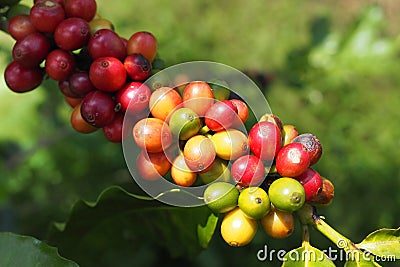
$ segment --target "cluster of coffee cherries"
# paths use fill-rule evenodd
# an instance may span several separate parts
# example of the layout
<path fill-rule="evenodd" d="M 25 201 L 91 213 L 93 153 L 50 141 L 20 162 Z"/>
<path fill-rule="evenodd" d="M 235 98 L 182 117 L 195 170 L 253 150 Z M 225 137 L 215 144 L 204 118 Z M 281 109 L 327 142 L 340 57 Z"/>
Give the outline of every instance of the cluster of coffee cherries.
<path fill-rule="evenodd" d="M 151 33 L 144 31 L 134 33 L 127 39 L 120 36 L 115 32 L 111 22 L 97 15 L 97 5 L 95 0 L 35 0 L 33 5 L 29 10 L 29 14 L 20 14 L 13 17 L 9 20 L 8 29 L 9 33 L 16 41 L 12 51 L 13 61 L 7 66 L 4 74 L 6 83 L 11 90 L 18 93 L 28 92 L 38 87 L 44 79 L 49 78 L 58 82 L 58 87 L 68 103 L 73 108 L 70 120 L 73 128 L 77 131 L 83 133 L 90 133 L 102 128 L 106 137 L 113 142 L 122 142 L 122 125 L 125 111 L 131 96 L 131 90 L 135 91 L 152 73 L 154 60 L 157 52 L 157 40 Z"/>
<path fill-rule="evenodd" d="M 226 84 L 220 82 L 190 81 L 177 86 L 162 86 L 154 90 L 146 86 L 141 86 L 148 96 L 130 106 L 128 110 L 132 109 L 133 113 L 146 115 L 134 123 L 132 133 L 135 143 L 140 149 L 136 159 L 136 171 L 141 179 L 150 180 L 166 179 L 183 187 L 205 185 L 204 201 L 213 212 L 225 214 L 221 226 L 221 233 L 224 240 L 232 246 L 241 246 L 249 243 L 257 232 L 259 220 L 266 233 L 275 238 L 283 238 L 290 235 L 294 228 L 294 212 L 301 208 L 306 202 L 315 205 L 329 205 L 333 197 L 333 184 L 327 179 L 322 177 L 311 167 L 321 158 L 322 146 L 317 137 L 310 133 L 300 134 L 294 125 L 283 125 L 279 117 L 273 114 L 265 114 L 247 131 L 245 125 L 251 111 L 246 103 L 236 93 L 231 93 Z"/>

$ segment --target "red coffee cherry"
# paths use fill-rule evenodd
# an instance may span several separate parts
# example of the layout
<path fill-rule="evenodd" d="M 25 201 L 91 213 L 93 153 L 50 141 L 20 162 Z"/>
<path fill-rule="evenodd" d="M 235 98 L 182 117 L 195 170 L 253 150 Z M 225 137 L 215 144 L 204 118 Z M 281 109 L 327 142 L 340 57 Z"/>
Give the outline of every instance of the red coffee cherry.
<path fill-rule="evenodd" d="M 66 79 L 74 72 L 75 68 L 75 61 L 73 55 L 68 51 L 60 49 L 55 49 L 49 53 L 46 59 L 45 66 L 45 70 L 49 77 L 57 81 Z"/>
<path fill-rule="evenodd" d="M 72 51 L 81 48 L 86 45 L 90 37 L 90 30 L 88 22 L 83 19 L 79 18 L 67 18 L 58 24 L 54 32 L 54 38 L 57 46 L 63 49 Z"/>
<path fill-rule="evenodd" d="M 19 93 L 27 92 L 32 90 L 39 86 L 43 79 L 44 75 L 44 71 L 39 67 L 33 68 L 28 68 L 21 65 L 17 62 L 13 61 L 6 67 L 4 75 L 7 86 L 13 91 Z"/>
<path fill-rule="evenodd" d="M 112 57 L 103 57 L 95 60 L 92 64 L 89 71 L 89 76 L 92 83 L 97 89 L 108 92 L 113 92 L 119 90 L 125 84 L 127 75 L 124 66 L 121 61 L 116 58 Z"/>
<path fill-rule="evenodd" d="M 46 33 L 53 33 L 58 24 L 65 19 L 65 13 L 63 7 L 55 1 L 47 0 L 45 1 L 39 1 L 34 4 L 30 11 L 30 19 L 32 23 L 38 31 Z"/>
<path fill-rule="evenodd" d="M 278 172 L 281 176 L 292 177 L 296 177 L 300 175 L 309 167 L 310 163 L 310 155 L 307 150 L 305 146 L 300 143 L 290 143 L 280 149 L 276 158 L 276 168 Z"/>
<path fill-rule="evenodd" d="M 98 128 L 104 127 L 112 121 L 115 115 L 115 103 L 111 96 L 107 93 L 96 90 L 97 91 L 93 91 L 86 95 L 82 102 L 81 108 L 81 112 L 82 116 L 89 124 Z"/>

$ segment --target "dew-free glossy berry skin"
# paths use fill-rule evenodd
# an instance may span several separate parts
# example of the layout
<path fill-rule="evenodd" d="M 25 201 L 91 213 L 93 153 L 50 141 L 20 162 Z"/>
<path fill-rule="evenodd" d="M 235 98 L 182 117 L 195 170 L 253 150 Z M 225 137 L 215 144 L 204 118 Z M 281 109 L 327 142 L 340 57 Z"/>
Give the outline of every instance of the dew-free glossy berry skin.
<path fill-rule="evenodd" d="M 55 49 L 50 52 L 47 56 L 45 64 L 45 70 L 49 77 L 57 81 L 63 80 L 68 78 L 75 70 L 75 66 L 76 66 L 74 58 L 70 52 L 65 50 L 59 49 Z"/>
<path fill-rule="evenodd" d="M 109 92 L 113 92 L 117 91 L 125 85 L 127 75 L 124 67 L 121 61 L 116 58 L 112 57 L 103 57 L 95 60 L 91 65 L 89 72 L 89 76 L 92 83 L 96 88 L 102 91 Z"/>
<path fill-rule="evenodd" d="M 129 77 L 133 80 L 137 81 L 141 81 L 145 80 L 150 76 L 152 69 L 151 63 L 142 55 L 137 53 L 136 53 L 129 55 L 125 58 L 124 63 L 124 65 Z"/>
<path fill-rule="evenodd" d="M 276 209 L 272 209 L 269 213 L 261 218 L 261 223 L 262 227 L 267 234 L 272 237 L 278 239 L 286 238 L 292 234 L 294 229 L 294 217 L 291 212 L 283 211 Z"/>
<path fill-rule="evenodd" d="M 294 125 L 283 125 L 282 136 L 282 146 L 284 146 L 292 142 L 292 140 L 298 136 L 299 134 L 298 130 L 297 129 Z"/>
<path fill-rule="evenodd" d="M 186 143 L 184 147 L 183 153 L 187 166 L 194 172 L 200 172 L 207 171 L 212 165 L 216 156 L 216 154 L 213 142 L 208 138 L 202 135 L 197 135 L 190 138 Z"/>
<path fill-rule="evenodd" d="M 266 192 L 262 188 L 258 187 L 248 187 L 241 191 L 238 200 L 238 205 L 241 210 L 249 217 L 256 220 L 260 219 L 270 211 L 270 201 L 268 196 Z"/>
<path fill-rule="evenodd" d="M 168 121 L 170 116 L 174 110 L 182 104 L 182 99 L 180 95 L 173 89 L 169 87 L 162 87 L 152 92 L 149 102 L 149 107 L 152 115 L 156 118 L 166 121 Z"/>
<path fill-rule="evenodd" d="M 262 160 L 269 161 L 273 161 L 281 147 L 281 134 L 279 128 L 273 123 L 268 121 L 264 121 L 256 124 L 252 127 L 249 133 L 249 142 L 250 150 L 258 157 Z"/>
<path fill-rule="evenodd" d="M 215 132 L 221 131 L 230 128 L 234 121 L 237 116 L 238 111 L 235 105 L 231 101 L 227 100 L 223 100 L 215 103 L 206 111 L 204 118 L 205 123 L 209 129 Z"/>
<path fill-rule="evenodd" d="M 140 82 L 129 82 L 119 90 L 116 95 L 116 102 L 121 105 L 121 110 L 130 114 L 135 114 L 140 113 L 148 107 L 151 94 L 149 87 L 147 85 Z"/>
<path fill-rule="evenodd" d="M 214 96 L 210 86 L 206 83 L 201 81 L 194 81 L 185 86 L 182 97 L 183 101 L 183 106 L 191 109 L 195 112 L 201 117 L 205 114 L 210 107 L 214 104 Z"/>
<path fill-rule="evenodd" d="M 136 123 L 133 129 L 133 136 L 136 143 L 139 147 L 145 150 L 150 153 L 155 153 L 162 152 L 170 146 L 172 142 L 172 134 L 170 130 L 168 125 L 162 120 L 155 118 L 146 118 L 141 120 Z"/>
<path fill-rule="evenodd" d="M 171 171 L 171 176 L 173 180 L 177 185 L 185 187 L 188 187 L 194 184 L 197 178 L 197 174 L 190 169 L 187 165 L 184 157 L 182 154 L 177 156 L 174 160 L 172 164 Z"/>
<path fill-rule="evenodd" d="M 65 11 L 67 17 L 78 17 L 86 20 L 87 21 L 91 21 L 94 17 L 96 13 L 97 7 L 97 5 L 95 0 L 66 0 L 64 5 Z"/>
<path fill-rule="evenodd" d="M 73 128 L 75 130 L 80 133 L 87 134 L 94 132 L 98 130 L 98 128 L 91 125 L 85 121 L 81 115 L 81 103 L 79 103 L 79 104 L 75 106 L 71 114 L 70 121 L 71 125 Z"/>
<path fill-rule="evenodd" d="M 264 166 L 261 160 L 257 157 L 253 155 L 245 155 L 240 157 L 233 162 L 231 169 L 231 175 L 235 182 L 241 186 L 246 187 L 251 186 L 255 186 L 259 184 L 263 181 L 265 175 L 264 170 Z"/>
<path fill-rule="evenodd" d="M 179 138 L 179 140 L 187 140 L 198 133 L 202 125 L 201 121 L 197 114 L 192 110 L 188 108 L 179 108 L 172 112 L 169 121 L 169 125 L 172 132 L 175 137 Z"/>
<path fill-rule="evenodd" d="M 28 35 L 16 42 L 13 48 L 12 53 L 13 59 L 20 64 L 26 67 L 32 68 L 38 66 L 45 59 L 51 48 L 50 40 L 42 34 L 37 32 L 35 32 Z"/>
<path fill-rule="evenodd" d="M 112 121 L 115 115 L 115 103 L 111 96 L 107 93 L 96 90 L 91 92 L 86 95 L 82 102 L 81 111 L 82 117 L 91 125 L 95 127 L 99 128 L 103 127 L 108 124 Z"/>
<path fill-rule="evenodd" d="M 44 75 L 44 71 L 39 67 L 33 68 L 28 68 L 21 65 L 17 62 L 13 61 L 6 68 L 4 74 L 5 81 L 8 87 L 13 91 L 17 93 L 21 93 L 30 91 L 34 89 L 40 85 L 43 79 Z"/>
<path fill-rule="evenodd" d="M 126 55 L 126 50 L 124 45 L 120 37 L 114 31 L 107 29 L 101 29 L 96 31 L 93 35 L 89 40 L 88 45 L 88 51 L 92 59 L 94 60 L 101 57 L 114 57 L 122 61 L 123 61 Z"/>
<path fill-rule="evenodd" d="M 273 181 L 268 190 L 268 195 L 272 204 L 278 209 L 281 210 L 291 212 L 295 211 L 299 209 L 304 205 L 305 201 L 305 192 L 303 187 L 300 182 L 295 179 L 287 177 L 283 177 Z"/>
<path fill-rule="evenodd" d="M 281 176 L 296 177 L 300 175 L 309 167 L 310 163 L 310 155 L 306 149 L 305 146 L 300 143 L 290 143 L 280 149 L 276 158 L 276 168 L 278 172 Z"/>
<path fill-rule="evenodd" d="M 65 96 L 64 95 L 65 100 L 70 107 L 74 108 L 82 102 L 83 98 L 76 98 Z"/>
<path fill-rule="evenodd" d="M 105 137 L 111 142 L 118 143 L 122 142 L 122 134 L 123 128 L 124 114 L 122 113 L 116 113 L 113 120 L 108 124 L 103 127 L 102 130 Z"/>
<path fill-rule="evenodd" d="M 305 191 L 306 201 L 308 202 L 315 198 L 316 196 L 322 189 L 323 182 L 321 177 L 319 173 L 314 170 L 310 168 L 309 168 L 299 176 L 295 178 L 303 185 Z"/>
<path fill-rule="evenodd" d="M 144 150 L 142 150 L 137 157 L 136 162 L 137 171 L 141 178 L 151 181 L 158 180 L 170 170 L 172 164 L 168 160 L 164 152 L 153 153 L 149 153 Z"/>
<path fill-rule="evenodd" d="M 204 192 L 204 200 L 207 206 L 215 213 L 225 213 L 230 211 L 236 208 L 238 203 L 239 193 L 238 189 L 234 185 L 230 183 L 224 182 L 216 182 L 209 185 Z"/>
<path fill-rule="evenodd" d="M 102 29 L 108 29 L 114 31 L 114 25 L 109 20 L 102 18 L 94 18 L 93 20 L 89 21 L 90 31 L 91 35 L 94 35 L 95 32 Z"/>
<path fill-rule="evenodd" d="M 31 22 L 29 18 L 29 15 L 23 14 L 15 16 L 14 17 L 10 19 L 8 26 L 8 31 L 12 38 L 13 37 L 17 41 L 23 38 L 29 34 L 37 31 L 36 30 L 36 29 Z"/>
<path fill-rule="evenodd" d="M 68 18 L 59 23 L 54 32 L 54 38 L 57 46 L 63 49 L 72 51 L 81 48 L 86 45 L 90 37 L 90 28 L 88 22 L 83 19 L 74 17 L 75 18 Z"/>
<path fill-rule="evenodd" d="M 247 136 L 242 132 L 238 130 L 234 129 L 229 129 L 227 130 L 218 132 L 212 135 L 211 139 L 214 143 L 215 148 L 217 156 L 225 160 L 235 160 L 240 157 L 247 154 L 249 151 L 249 145 Z"/>
<path fill-rule="evenodd" d="M 224 217 L 221 224 L 221 235 L 225 242 L 231 246 L 237 247 L 246 245 L 252 241 L 257 231 L 258 225 L 257 221 L 248 217 L 243 213 L 239 207 L 238 207 L 233 210 L 229 211 Z"/>
<path fill-rule="evenodd" d="M 70 90 L 71 92 L 75 94 L 79 97 L 83 97 L 87 95 L 90 92 L 96 89 L 90 80 L 88 72 L 83 71 L 79 71 L 72 74 L 68 79 Z"/>
<path fill-rule="evenodd" d="M 322 146 L 320 142 L 317 137 L 310 133 L 306 133 L 298 136 L 292 140 L 292 143 L 298 142 L 304 145 L 309 153 L 311 157 L 310 161 L 310 165 L 312 165 L 316 163 L 320 158 L 322 154 Z"/>
<path fill-rule="evenodd" d="M 230 100 L 237 109 L 238 110 L 237 115 L 234 120 L 233 125 L 232 123 L 232 128 L 240 129 L 244 128 L 244 124 L 247 120 L 249 115 L 248 111 L 248 107 L 246 103 L 238 99 L 232 99 Z"/>
<path fill-rule="evenodd" d="M 48 0 L 44 1 L 39 1 L 34 4 L 30 11 L 30 19 L 32 23 L 38 31 L 46 33 L 53 33 L 58 24 L 65 18 L 65 12 L 62 6 L 55 1 Z"/>
<path fill-rule="evenodd" d="M 277 126 L 280 131 L 284 130 L 283 129 L 283 124 L 279 117 L 274 114 L 268 113 L 266 114 L 265 114 L 259 119 L 259 123 L 260 122 L 266 121 L 271 122 Z"/>
<path fill-rule="evenodd" d="M 198 174 L 199 178 L 204 182 L 202 183 L 208 184 L 218 179 L 218 181 L 223 182 L 229 182 L 231 179 L 230 175 L 230 171 L 228 167 L 228 163 L 224 160 L 218 157 L 216 157 L 211 167 L 206 172 L 202 172 Z"/>
<path fill-rule="evenodd" d="M 153 34 L 150 33 L 150 32 L 142 31 L 141 32 L 137 32 L 132 35 L 128 40 L 127 47 L 126 45 L 127 54 L 130 55 L 136 53 L 142 54 L 149 62 L 152 62 L 156 56 L 157 50 L 157 45 L 158 47 L 157 41 Z"/>

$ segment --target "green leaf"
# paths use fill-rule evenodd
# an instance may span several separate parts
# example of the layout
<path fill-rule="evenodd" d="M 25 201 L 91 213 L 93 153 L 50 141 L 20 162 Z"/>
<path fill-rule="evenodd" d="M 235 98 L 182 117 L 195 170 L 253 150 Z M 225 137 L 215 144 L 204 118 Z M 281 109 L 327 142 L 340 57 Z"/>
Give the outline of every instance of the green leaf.
<path fill-rule="evenodd" d="M 334 263 L 320 250 L 311 246 L 308 243 L 307 245 L 294 249 L 286 253 L 283 259 L 284 261 L 281 267 L 335 267 Z"/>
<path fill-rule="evenodd" d="M 209 243 L 210 242 L 215 230 L 216 226 L 218 222 L 218 218 L 215 214 L 211 213 L 208 218 L 206 223 L 204 226 L 199 224 L 197 228 L 197 231 L 199 239 L 199 243 L 202 248 L 207 248 Z"/>
<path fill-rule="evenodd" d="M 344 266 L 345 267 L 379 267 L 382 265 L 380 265 L 374 261 L 373 255 L 368 254 L 363 252 L 359 250 L 348 250 L 345 255 L 347 260 Z"/>
<path fill-rule="evenodd" d="M 7 232 L 0 233 L 0 266 L 4 267 L 25 266 L 41 266 L 64 267 L 77 267 L 77 264 L 62 257 L 58 253 L 56 248 L 52 247 L 41 241 L 32 237 L 19 235 Z"/>
<path fill-rule="evenodd" d="M 113 186 L 103 191 L 94 203 L 79 201 L 74 205 L 69 220 L 64 224 L 57 224 L 52 227 L 49 240 L 57 245 L 62 253 L 82 265 L 99 266 L 117 266 L 115 259 L 124 260 L 124 265 L 128 261 L 134 261 L 140 265 L 140 256 L 144 261 L 150 258 L 157 258 L 156 253 L 165 253 L 174 258 L 182 257 L 189 258 L 196 256 L 201 250 L 207 247 L 215 230 L 218 218 L 205 206 L 189 208 L 174 207 L 166 205 L 159 201 L 140 195 L 130 193 L 118 186 Z M 175 195 L 180 192 L 171 192 Z"/>
<path fill-rule="evenodd" d="M 382 257 L 389 257 L 393 258 L 400 259 L 400 228 L 396 229 L 380 229 L 369 234 L 361 243 L 356 246 L 363 249 L 377 256 Z"/>

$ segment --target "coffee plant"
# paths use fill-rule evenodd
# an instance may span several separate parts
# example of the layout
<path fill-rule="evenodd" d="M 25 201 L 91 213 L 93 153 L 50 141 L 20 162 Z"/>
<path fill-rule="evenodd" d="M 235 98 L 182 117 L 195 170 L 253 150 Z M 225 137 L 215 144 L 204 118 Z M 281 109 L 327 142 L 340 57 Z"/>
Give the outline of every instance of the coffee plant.
<path fill-rule="evenodd" d="M 344 266 L 380 266 L 380 260 L 395 261 L 400 259 L 400 228 L 385 228 L 374 231 L 357 243 L 335 230 L 317 210 L 328 208 L 334 198 L 335 179 L 318 172 L 313 166 L 322 159 L 324 145 L 314 133 L 299 131 L 295 124 L 286 123 L 270 110 L 264 96 L 254 84 L 260 82 L 256 75 L 248 73 L 250 77 L 225 65 L 202 62 L 187 63 L 177 67 L 166 67 L 157 52 L 159 44 L 156 36 L 147 31 L 134 32 L 126 39 L 120 36 L 111 22 L 98 14 L 96 0 L 37 0 L 29 7 L 12 0 L 0 0 L 1 28 L 15 40 L 11 55 L 12 59 L 5 68 L 4 79 L 10 91 L 21 94 L 35 90 L 45 81 L 53 84 L 70 107 L 70 125 L 79 135 L 102 131 L 106 140 L 113 143 L 122 144 L 126 161 L 135 185 L 128 190 L 119 186 L 108 187 L 94 202 L 76 202 L 66 223 L 53 223 L 44 242 L 32 237 L 6 232 L 0 234 L 0 266 L 76 266 L 95 266 L 92 261 L 106 246 L 117 250 L 124 246 L 140 249 L 140 239 L 148 238 L 166 249 L 172 257 L 192 257 L 208 247 L 214 235 L 238 250 L 252 242 L 258 231 L 263 231 L 269 238 L 284 239 L 299 231 L 302 237 L 299 248 L 290 247 L 281 258 L 282 266 L 334 266 L 335 257 L 311 244 L 310 229 L 318 231 L 335 245 L 343 256 Z M 291 81 L 300 84 L 311 75 L 306 70 L 293 69 Z M 107 236 L 122 233 L 128 244 L 107 240 Z M 140 229 L 133 229 L 130 224 L 140 218 Z M 257 253 L 259 259 L 270 257 L 265 250 Z M 198 76 L 191 73 L 192 67 L 202 74 Z M 207 70 L 212 73 L 201 77 Z M 117 252 L 115 257 L 125 257 Z"/>

